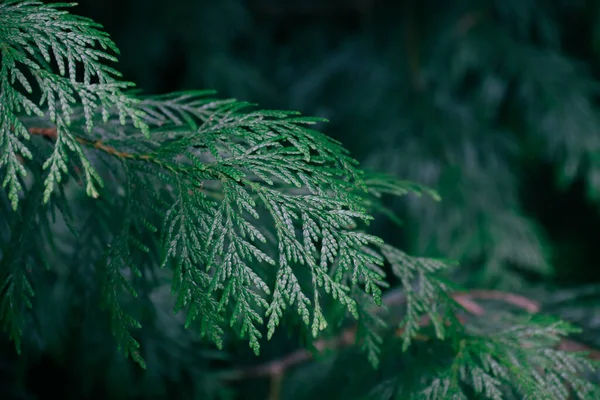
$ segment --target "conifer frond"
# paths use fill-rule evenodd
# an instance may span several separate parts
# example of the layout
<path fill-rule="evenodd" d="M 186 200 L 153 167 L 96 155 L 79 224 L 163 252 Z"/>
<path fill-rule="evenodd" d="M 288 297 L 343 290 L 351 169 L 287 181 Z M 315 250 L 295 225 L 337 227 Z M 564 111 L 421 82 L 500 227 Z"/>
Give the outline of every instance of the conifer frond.
<path fill-rule="evenodd" d="M 468 385 L 477 394 L 487 399 L 502 400 L 514 393 L 520 398 L 543 399 L 570 399 L 574 393 L 579 399 L 590 399 L 600 397 L 600 387 L 585 380 L 583 376 L 597 367 L 582 354 L 565 352 L 553 349 L 563 337 L 579 331 L 569 324 L 555 319 L 537 317 L 519 318 L 510 317 L 502 322 L 509 327 L 499 328 L 497 324 L 488 324 L 487 329 L 467 336 L 458 342 L 452 364 L 446 368 L 424 389 L 413 397 L 431 399 L 468 398 L 463 385 Z"/>
<path fill-rule="evenodd" d="M 0 301 L 0 318 L 3 322 L 2 326 L 3 330 L 7 332 L 10 340 L 14 341 L 17 350 L 20 354 L 21 348 L 21 339 L 24 322 L 25 309 L 32 307 L 31 299 L 34 294 L 33 289 L 26 273 L 26 265 L 17 266 L 5 263 L 9 265 L 2 265 L 2 280 L 3 284 L 1 290 L 2 295 Z"/>
<path fill-rule="evenodd" d="M 204 122 L 213 115 L 216 108 L 232 102 L 234 100 L 229 100 L 217 99 L 209 96 L 214 96 L 217 92 L 210 90 L 200 90 L 198 91 L 189 91 L 170 93 L 158 96 L 151 96 L 143 97 L 140 101 L 140 109 L 145 112 L 145 119 L 149 124 L 161 127 L 171 125 L 180 126 L 186 124 L 192 130 L 196 130 L 200 122 Z"/>
<path fill-rule="evenodd" d="M 36 225 L 44 222 L 37 204 L 40 200 L 41 193 L 39 183 L 31 189 L 25 205 L 18 215 L 13 215 L 11 226 L 18 225 L 9 231 L 8 238 L 3 244 L 0 255 L 0 318 L 2 329 L 8 333 L 9 337 L 15 344 L 17 352 L 21 352 L 21 341 L 28 311 L 33 306 L 34 290 L 32 283 L 33 269 L 44 265 L 44 260 L 40 251 L 35 252 L 35 240 L 44 238 L 44 233 Z"/>
<path fill-rule="evenodd" d="M 131 258 L 128 240 L 129 234 L 125 230 L 129 228 L 126 226 L 121 234 L 110 244 L 110 248 L 104 259 L 98 263 L 98 270 L 99 282 L 101 290 L 101 305 L 110 315 L 112 335 L 116 337 L 119 346 L 126 356 L 130 356 L 143 368 L 147 368 L 139 353 L 140 343 L 128 332 L 132 328 L 141 328 L 140 323 L 128 314 L 120 303 L 119 298 L 122 288 L 136 299 L 137 292 L 121 270 L 124 268 L 128 268 L 137 273 L 140 271 L 135 267 Z"/>
<path fill-rule="evenodd" d="M 161 241 L 164 249 L 163 267 L 170 262 L 173 269 L 172 293 L 177 296 L 175 313 L 189 306 L 186 328 L 196 319 L 200 319 L 200 333 L 201 337 L 208 336 L 220 349 L 223 344 L 223 330 L 221 326 L 223 319 L 219 309 L 219 304 L 209 291 L 210 277 L 203 267 L 206 265 L 206 255 L 204 251 L 204 245 L 206 238 L 206 233 L 210 228 L 211 219 L 208 206 L 201 201 L 201 195 L 192 197 L 182 190 L 195 190 L 180 185 L 178 193 L 179 197 L 167 211 L 165 215 Z"/>
<path fill-rule="evenodd" d="M 354 230 L 360 221 L 368 222 L 371 218 L 360 205 L 361 198 L 355 191 L 364 185 L 354 162 L 339 145 L 320 133 L 306 128 L 320 120 L 282 111 L 245 111 L 249 104 L 233 101 L 213 102 L 213 111 L 192 96 L 185 107 L 189 114 L 199 116 L 204 109 L 212 112 L 195 133 L 188 131 L 190 124 L 179 130 L 180 120 L 164 115 L 174 131 L 165 128 L 156 134 L 170 139 L 149 157 L 159 166 L 167 166 L 164 172 L 172 175 L 181 197 L 176 201 L 187 207 L 166 220 L 165 231 L 177 232 L 169 238 L 169 249 L 176 249 L 178 237 L 186 231 L 176 227 L 182 218 L 202 218 L 192 229 L 197 230 L 194 246 L 202 245 L 207 254 L 195 256 L 190 262 L 213 271 L 208 289 L 219 292 L 219 308 L 223 310 L 232 300 L 235 306 L 229 318 L 232 326 L 240 323 L 240 334 L 248 336 L 253 349 L 258 352 L 259 327 L 263 322 L 261 310 L 266 311 L 269 338 L 273 333 L 286 306 L 294 306 L 305 323 L 309 324 L 309 306 L 313 307 L 311 327 L 314 336 L 328 325 L 318 301 L 322 289 L 344 305 L 356 316 L 356 307 L 348 292 L 350 287 L 361 281 L 367 292 L 380 299 L 383 276 L 372 267 L 381 264 L 382 258 L 365 247 L 381 243 L 378 238 Z M 256 264 L 272 265 L 275 277 L 275 287 L 270 287 L 265 280 L 255 272 Z M 306 268 L 313 277 L 309 293 L 300 287 L 294 268 Z M 278 253 L 268 254 L 264 246 L 270 233 L 274 236 Z M 156 98 L 152 104 L 156 110 L 165 110 L 167 106 Z M 176 164 L 175 157 L 185 156 L 187 162 Z M 184 200 L 195 192 L 196 200 Z M 271 302 L 264 298 L 272 293 Z M 148 112 L 154 118 L 159 114 Z"/>
<path fill-rule="evenodd" d="M 374 302 L 372 298 L 368 298 L 364 293 L 355 292 L 358 314 L 359 316 L 356 336 L 356 340 L 360 345 L 361 351 L 365 353 L 370 364 L 375 368 L 379 367 L 381 349 L 383 342 L 383 337 L 385 330 L 388 326 L 383 317 L 374 312 L 377 306 Z"/>
<path fill-rule="evenodd" d="M 120 348 L 126 356 L 131 356 L 143 369 L 147 367 L 139 352 L 140 344 L 128 331 L 132 328 L 141 328 L 141 323 L 126 312 L 120 301 L 122 289 L 134 298 L 139 297 L 132 281 L 136 277 L 141 279 L 142 275 L 140 268 L 135 263 L 131 254 L 131 246 L 135 239 L 131 236 L 132 200 L 129 190 L 130 184 L 128 179 L 126 184 L 124 221 L 120 230 L 109 245 L 104 256 L 97 264 L 97 269 L 101 299 L 101 306 L 110 316 L 110 324 L 112 333 L 115 337 Z"/>
<path fill-rule="evenodd" d="M 18 157 L 32 158 L 30 151 L 25 143 L 29 138 L 26 128 L 17 115 L 23 112 L 29 115 L 47 116 L 58 127 L 58 138 L 55 150 L 44 165 L 44 169 L 49 169 L 45 182 L 46 190 L 43 201 L 48 201 L 50 195 L 67 169 L 64 161 L 72 154 L 84 169 L 88 195 L 97 196 L 98 177 L 69 129 L 76 112 L 82 112 L 86 130 L 91 131 L 97 114 L 106 120 L 111 112 L 118 114 L 123 124 L 128 117 L 135 126 L 144 130 L 146 126 L 141 120 L 142 112 L 135 107 L 138 100 L 122 92 L 133 84 L 120 80 L 120 73 L 106 64 L 116 61 L 117 48 L 100 26 L 89 19 L 73 15 L 61 9 L 71 4 L 54 4 L 48 5 L 35 1 L 10 1 L 0 3 L 0 41 L 2 45 L 2 56 L 0 66 L 0 101 L 3 105 L 0 116 L 0 168 L 6 169 L 2 187 L 7 187 L 13 208 L 17 208 L 19 192 L 23 189 L 20 181 L 26 176 L 26 169 L 19 163 Z"/>
<path fill-rule="evenodd" d="M 401 197 L 410 194 L 412 194 L 420 197 L 424 194 L 439 202 L 441 199 L 438 193 L 430 188 L 424 186 L 411 181 L 399 180 L 387 174 L 365 171 L 363 178 L 368 191 L 369 195 L 364 197 L 364 205 L 373 213 L 381 213 L 397 225 L 402 226 L 402 219 L 388 206 L 384 203 L 382 197 L 387 196 Z"/>
<path fill-rule="evenodd" d="M 421 318 L 425 316 L 429 318 L 435 330 L 436 336 L 440 339 L 447 337 L 445 322 L 451 322 L 450 328 L 456 328 L 458 324 L 455 316 L 456 304 L 449 294 L 450 287 L 446 281 L 442 280 L 440 273 L 448 268 L 450 263 L 439 260 L 410 256 L 400 250 L 386 244 L 382 248 L 382 254 L 391 265 L 394 275 L 399 278 L 406 293 L 407 299 L 406 315 L 401 324 L 403 331 L 403 348 L 406 349 L 420 329 Z"/>

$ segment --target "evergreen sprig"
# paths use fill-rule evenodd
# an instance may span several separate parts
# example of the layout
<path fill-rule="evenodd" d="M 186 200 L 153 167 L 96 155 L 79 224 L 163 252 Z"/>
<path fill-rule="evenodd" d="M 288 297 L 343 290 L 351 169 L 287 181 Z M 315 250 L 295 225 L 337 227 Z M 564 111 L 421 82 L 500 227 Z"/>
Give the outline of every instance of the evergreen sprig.
<path fill-rule="evenodd" d="M 350 287 L 361 281 L 366 291 L 380 301 L 383 274 L 375 268 L 384 260 L 366 246 L 382 243 L 378 238 L 355 230 L 359 223 L 371 220 L 356 191 L 365 186 L 355 162 L 338 143 L 306 126 L 324 121 L 285 111 L 248 111 L 250 103 L 204 99 L 209 92 L 191 92 L 138 99 L 122 91 L 131 85 L 117 80 L 119 73 L 100 62 L 115 58 L 92 48 L 96 45 L 116 52 L 114 45 L 90 20 L 73 16 L 53 6 L 32 2 L 9 2 L 3 5 L 3 40 L 9 47 L 3 61 L 2 89 L 9 108 L 1 119 L 19 127 L 23 139 L 30 140 L 28 127 L 15 116 L 22 106 L 55 125 L 45 135 L 53 140 L 52 152 L 43 167 L 50 169 L 45 181 L 44 202 L 65 173 L 85 181 L 87 195 L 98 197 L 97 185 L 103 181 L 85 152 L 90 147 L 128 165 L 142 185 L 147 174 L 155 174 L 172 189 L 163 202 L 171 206 L 156 211 L 163 214 L 164 266 L 174 264 L 174 292 L 179 293 L 177 308 L 190 307 L 189 317 L 192 321 L 201 311 L 206 333 L 221 344 L 217 316 L 232 302 L 233 306 L 227 313 L 230 325 L 238 327 L 240 336 L 246 336 L 257 353 L 265 309 L 271 337 L 287 305 L 294 305 L 305 323 L 310 323 L 313 336 L 328 325 L 319 302 L 322 288 L 357 317 L 356 304 L 349 294 Z M 128 332 L 129 326 L 139 326 L 120 308 L 117 288 L 121 285 L 135 297 L 136 291 L 119 271 L 124 265 L 139 273 L 130 256 L 129 218 L 137 218 L 133 207 L 145 208 L 140 205 L 128 206 L 133 216 L 128 215 L 100 266 L 103 303 L 111 314 L 113 332 L 128 354 L 137 354 L 138 343 Z M 6 161 L 8 194 L 14 209 L 17 204 L 16 192 L 23 188 L 13 171 L 26 171 L 14 147 L 6 146 L 3 157 Z M 43 93 L 36 104 L 12 85 L 26 66 Z M 311 291 L 302 289 L 293 267 L 297 264 L 305 264 L 311 276 Z M 257 271 L 259 264 L 274 265 L 275 286 L 270 287 Z M 123 132 L 128 127 L 153 131 L 147 139 Z M 274 237 L 278 252 L 269 255 L 264 245 L 268 234 Z M 12 128 L 1 132 L 9 145 L 20 136 Z M 269 224 L 256 225 L 260 212 L 272 218 Z M 77 155 L 78 164 L 70 167 L 67 149 Z M 28 93 L 32 93 L 28 79 L 18 80 Z M 77 66 L 83 68 L 83 80 L 77 80 Z M 52 59 L 59 70 L 54 74 Z M 272 293 L 272 302 L 265 298 Z"/>
<path fill-rule="evenodd" d="M 340 144 L 311 127 L 325 120 L 303 116 L 295 112 L 258 109 L 249 103 L 214 98 L 211 91 L 183 92 L 160 96 L 142 96 L 125 90 L 131 87 L 107 62 L 114 62 L 117 49 L 97 23 L 63 11 L 64 4 L 55 5 L 13 0 L 0 4 L 0 169 L 4 174 L 2 206 L 6 209 L 0 216 L 9 233 L 2 233 L 0 315 L 3 327 L 19 348 L 25 326 L 26 306 L 32 306 L 39 271 L 31 266 L 49 265 L 67 276 L 81 275 L 94 265 L 97 275 L 83 290 L 96 296 L 109 317 L 109 329 L 122 351 L 145 369 L 151 365 L 144 357 L 143 332 L 131 330 L 158 320 L 146 307 L 156 290 L 168 284 L 174 297 L 174 311 L 187 310 L 186 327 L 198 321 L 200 336 L 209 338 L 218 348 L 225 349 L 229 340 L 247 339 L 252 350 L 258 355 L 264 333 L 270 340 L 283 320 L 301 324 L 310 337 L 333 334 L 349 315 L 359 321 L 357 339 L 373 365 L 380 361 L 386 329 L 402 330 L 404 353 L 429 320 L 437 339 L 457 350 L 453 363 L 416 396 L 465 398 L 460 385 L 468 384 L 487 397 L 502 398 L 501 383 L 525 394 L 545 393 L 565 397 L 565 379 L 585 398 L 592 398 L 595 388 L 579 375 L 590 366 L 582 358 L 550 350 L 557 337 L 572 332 L 562 323 L 540 325 L 533 321 L 510 321 L 508 331 L 472 334 L 458 317 L 461 309 L 450 294 L 450 284 L 438 276 L 450 263 L 407 255 L 365 231 L 376 211 L 398 219 L 378 201 L 383 195 L 436 194 L 416 184 L 362 171 Z M 375 310 L 381 305 L 387 265 L 400 282 L 407 306 L 400 326 L 390 326 Z M 74 257 L 81 271 L 61 271 L 60 262 L 79 253 L 86 259 Z M 56 230 L 62 232 L 60 245 L 54 239 Z M 34 255 L 32 238 L 41 242 Z M 84 186 L 87 197 L 81 197 L 78 186 Z M 545 368 L 545 376 L 535 372 L 536 367 Z"/>
<path fill-rule="evenodd" d="M 76 157 L 84 171 L 87 193 L 92 196 L 98 196 L 97 189 L 102 182 L 69 129 L 75 112 L 82 113 L 85 126 L 88 131 L 92 129 L 94 116 L 100 114 L 105 121 L 114 108 L 124 124 L 128 116 L 135 126 L 145 130 L 145 126 L 140 119 L 140 111 L 134 107 L 135 98 L 125 95 L 122 90 L 132 87 L 131 83 L 120 80 L 121 74 L 106 63 L 116 61 L 117 48 L 100 26 L 87 18 L 74 15 L 61 8 L 73 5 L 63 3 L 47 5 L 33 1 L 8 1 L 0 4 L 0 41 L 2 45 L 2 61 L 0 69 L 0 101 L 3 107 L 0 125 L 0 166 L 6 169 L 3 187 L 7 187 L 13 208 L 17 207 L 19 191 L 23 188 L 20 180 L 26 176 L 26 170 L 19 161 L 19 156 L 31 159 L 31 153 L 24 141 L 29 140 L 29 133 L 16 114 L 24 112 L 28 115 L 46 116 L 57 126 L 57 139 L 54 151 L 43 166 L 49 171 L 45 181 L 44 201 L 48 200 L 55 185 L 60 184 L 62 175 L 67 173 L 66 159 L 72 154 Z"/>

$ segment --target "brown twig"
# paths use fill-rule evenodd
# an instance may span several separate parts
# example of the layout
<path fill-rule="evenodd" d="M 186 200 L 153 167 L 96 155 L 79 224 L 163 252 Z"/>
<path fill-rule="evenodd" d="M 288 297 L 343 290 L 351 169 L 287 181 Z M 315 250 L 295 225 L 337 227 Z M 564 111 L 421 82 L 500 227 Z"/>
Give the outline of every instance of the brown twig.
<path fill-rule="evenodd" d="M 496 300 L 511 304 L 519 308 L 527 311 L 531 313 L 537 313 L 540 311 L 540 307 L 539 303 L 523 296 L 512 293 L 492 290 L 473 290 L 468 292 L 468 297 L 472 299 L 477 298 L 477 299 Z"/>
<path fill-rule="evenodd" d="M 75 140 L 79 143 L 102 151 L 108 154 L 124 159 L 147 159 L 151 156 L 145 155 L 140 156 L 118 150 L 111 146 L 105 145 L 101 140 L 91 141 L 75 135 Z M 31 135 L 38 135 L 55 140 L 57 139 L 58 135 L 57 129 L 55 127 L 49 128 L 32 127 L 27 129 Z"/>
<path fill-rule="evenodd" d="M 306 349 L 299 349 L 279 359 L 274 360 L 261 365 L 244 368 L 229 372 L 221 377 L 225 380 L 232 381 L 242 380 L 250 378 L 271 377 L 294 366 L 310 360 L 314 357 L 311 351 Z M 345 329 L 339 336 L 329 339 L 321 339 L 313 343 L 314 348 L 319 351 L 341 348 L 349 346 L 353 344 L 356 336 L 356 327 Z"/>
<path fill-rule="evenodd" d="M 269 390 L 268 400 L 279 400 L 283 378 L 285 373 L 285 369 L 281 369 L 273 374 L 271 378 L 271 384 Z"/>

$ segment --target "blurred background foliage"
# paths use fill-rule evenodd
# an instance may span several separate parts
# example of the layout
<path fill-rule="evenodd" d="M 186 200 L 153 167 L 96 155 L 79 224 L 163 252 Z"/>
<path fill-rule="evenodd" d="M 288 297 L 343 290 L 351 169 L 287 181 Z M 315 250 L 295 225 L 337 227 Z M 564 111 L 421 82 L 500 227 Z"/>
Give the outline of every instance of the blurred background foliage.
<path fill-rule="evenodd" d="M 524 292 L 542 302 L 544 309 L 584 326 L 582 340 L 600 348 L 600 274 L 598 245 L 600 236 L 600 84 L 600 0 L 271 0 L 253 1 L 231 0 L 82 0 L 75 12 L 101 22 L 121 49 L 120 70 L 146 93 L 159 93 L 196 88 L 212 88 L 224 96 L 255 102 L 269 108 L 292 109 L 331 119 L 320 128 L 343 143 L 365 167 L 430 186 L 440 192 L 442 202 L 417 197 L 387 204 L 402 216 L 402 227 L 389 222 L 375 225 L 375 233 L 412 254 L 457 259 L 462 267 L 452 270 L 452 278 L 467 286 Z M 82 375 L 93 374 L 87 391 L 103 398 L 133 378 L 145 383 L 122 397 L 161 398 L 161 393 L 181 393 L 176 398 L 210 398 L 214 393 L 227 394 L 225 388 L 211 389 L 214 382 L 205 370 L 226 362 L 224 354 L 192 349 L 193 339 L 186 333 L 165 331 L 172 316 L 165 312 L 163 327 L 147 333 L 159 370 L 135 378 L 136 371 L 104 347 L 114 344 L 109 336 L 57 332 L 58 337 L 79 338 L 52 351 L 33 350 L 25 367 L 34 371 L 24 376 L 39 376 L 31 365 L 56 365 L 58 369 L 43 372 L 55 388 L 83 380 Z M 286 349 L 285 338 L 275 338 L 260 358 L 268 359 Z M 302 370 L 292 376 L 286 390 L 304 390 Z M 231 349 L 239 362 L 254 362 L 245 350 Z M 177 349 L 164 346 L 163 334 L 179 344 Z M 326 362 L 309 368 L 325 369 L 335 368 Z M 42 399 L 50 389 L 36 393 Z M 16 373 L 10 361 L 7 368 Z"/>

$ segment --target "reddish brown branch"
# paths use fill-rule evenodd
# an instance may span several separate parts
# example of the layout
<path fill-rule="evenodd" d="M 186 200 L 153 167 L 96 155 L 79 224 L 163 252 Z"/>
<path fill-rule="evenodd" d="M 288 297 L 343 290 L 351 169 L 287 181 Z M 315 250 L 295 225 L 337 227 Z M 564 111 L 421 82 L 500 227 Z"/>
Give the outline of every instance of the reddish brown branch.
<path fill-rule="evenodd" d="M 299 349 L 278 359 L 256 366 L 246 367 L 232 371 L 223 376 L 223 380 L 236 381 L 254 378 L 272 378 L 276 377 L 271 389 L 279 385 L 283 374 L 290 368 L 311 360 L 314 356 L 308 349 Z M 469 313 L 476 316 L 482 316 L 486 313 L 485 309 L 473 299 L 495 300 L 514 305 L 526 311 L 533 313 L 539 312 L 540 308 L 538 303 L 523 296 L 512 293 L 492 290 L 476 290 L 469 292 L 452 294 L 452 298 L 458 303 Z M 356 335 L 356 326 L 343 331 L 339 336 L 331 339 L 321 339 L 312 344 L 318 351 L 348 347 L 355 343 Z M 557 347 L 559 350 L 572 352 L 579 351 L 588 352 L 588 358 L 595 360 L 600 360 L 600 351 L 585 345 L 569 339 L 563 339 Z M 386 306 L 403 302 L 406 298 L 396 293 L 386 298 Z M 419 324 L 424 327 L 430 323 L 429 318 L 423 318 Z M 414 339 L 421 340 L 430 340 L 426 335 L 419 335 Z M 396 329 L 396 336 L 403 336 L 404 329 Z M 458 318 L 461 323 L 465 323 L 465 318 Z"/>
<path fill-rule="evenodd" d="M 271 379 L 271 384 L 269 389 L 269 393 L 268 400 L 279 400 L 280 396 L 281 388 L 285 370 L 282 369 L 274 374 Z"/>
<path fill-rule="evenodd" d="M 231 372 L 222 377 L 226 380 L 238 380 L 252 378 L 271 377 L 285 371 L 294 366 L 310 360 L 314 357 L 311 351 L 306 349 L 299 349 L 279 359 L 274 360 L 261 365 L 244 368 Z M 345 329 L 339 336 L 329 339 L 321 339 L 313 343 L 314 348 L 320 351 L 331 349 L 336 349 L 349 346 L 354 343 L 356 335 L 356 327 Z"/>
<path fill-rule="evenodd" d="M 57 129 L 55 128 L 49 128 L 33 127 L 28 129 L 29 133 L 33 135 L 38 135 L 52 139 L 56 139 L 57 137 Z"/>
<path fill-rule="evenodd" d="M 511 304 L 517 307 L 532 313 L 537 313 L 540 311 L 540 307 L 539 303 L 523 296 L 512 293 L 492 290 L 472 290 L 467 293 L 467 296 L 472 299 L 496 300 Z"/>
<path fill-rule="evenodd" d="M 93 141 L 76 136 L 75 135 L 75 140 L 79 143 L 102 151 L 108 154 L 124 159 L 147 159 L 150 157 L 146 155 L 140 156 L 118 150 L 111 146 L 106 145 L 100 140 Z M 30 134 L 35 135 L 39 135 L 50 139 L 57 140 L 58 134 L 56 127 L 48 128 L 32 127 L 28 129 Z"/>

